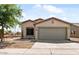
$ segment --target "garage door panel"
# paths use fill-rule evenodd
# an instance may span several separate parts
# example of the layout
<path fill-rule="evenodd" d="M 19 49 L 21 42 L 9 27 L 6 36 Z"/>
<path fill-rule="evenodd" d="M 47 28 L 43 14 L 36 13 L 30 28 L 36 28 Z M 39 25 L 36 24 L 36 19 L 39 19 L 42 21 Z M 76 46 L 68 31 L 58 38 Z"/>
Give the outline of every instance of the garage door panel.
<path fill-rule="evenodd" d="M 39 36 L 38 34 L 40 40 L 41 39 L 55 39 L 56 40 L 57 39 L 58 40 L 67 38 L 66 37 L 66 29 L 64 28 L 39 28 L 39 34 L 38 32 Z"/>

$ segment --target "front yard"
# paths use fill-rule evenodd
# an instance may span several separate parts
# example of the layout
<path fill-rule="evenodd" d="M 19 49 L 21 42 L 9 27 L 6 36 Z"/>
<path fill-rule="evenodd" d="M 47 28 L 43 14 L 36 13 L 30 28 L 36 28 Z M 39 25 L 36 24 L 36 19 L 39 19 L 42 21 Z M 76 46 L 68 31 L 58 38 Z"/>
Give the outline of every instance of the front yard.
<path fill-rule="evenodd" d="M 34 42 L 21 41 L 14 41 L 13 44 L 10 45 L 5 48 L 29 48 L 27 49 L 31 48 L 34 43 Z"/>
<path fill-rule="evenodd" d="M 28 48 L 28 49 L 32 47 L 34 43 L 33 41 L 25 39 L 24 40 L 22 39 L 12 38 L 8 38 L 4 40 L 6 41 L 4 43 L 0 43 L 0 48 Z"/>

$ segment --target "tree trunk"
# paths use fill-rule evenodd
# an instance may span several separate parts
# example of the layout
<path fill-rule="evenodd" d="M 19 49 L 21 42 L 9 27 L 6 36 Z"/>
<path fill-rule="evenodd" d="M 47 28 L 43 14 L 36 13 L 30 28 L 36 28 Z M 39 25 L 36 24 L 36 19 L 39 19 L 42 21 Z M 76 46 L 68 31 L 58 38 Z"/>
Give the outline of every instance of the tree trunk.
<path fill-rule="evenodd" d="M 1 35 L 1 42 L 5 41 L 4 40 L 4 27 L 2 23 Z"/>

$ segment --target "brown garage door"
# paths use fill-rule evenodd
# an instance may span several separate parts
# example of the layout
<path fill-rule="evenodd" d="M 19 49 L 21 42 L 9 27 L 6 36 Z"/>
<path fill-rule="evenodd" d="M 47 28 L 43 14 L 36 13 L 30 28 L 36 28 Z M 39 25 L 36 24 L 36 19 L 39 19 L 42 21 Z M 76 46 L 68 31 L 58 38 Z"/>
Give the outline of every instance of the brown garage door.
<path fill-rule="evenodd" d="M 48 39 L 57 40 L 62 40 L 63 38 L 63 40 L 67 38 L 66 32 L 66 28 L 61 28 L 57 27 L 51 28 L 53 27 L 49 28 L 51 27 L 41 27 L 43 28 L 39 28 L 38 33 L 38 39 L 46 40 L 46 39 L 50 40 Z"/>

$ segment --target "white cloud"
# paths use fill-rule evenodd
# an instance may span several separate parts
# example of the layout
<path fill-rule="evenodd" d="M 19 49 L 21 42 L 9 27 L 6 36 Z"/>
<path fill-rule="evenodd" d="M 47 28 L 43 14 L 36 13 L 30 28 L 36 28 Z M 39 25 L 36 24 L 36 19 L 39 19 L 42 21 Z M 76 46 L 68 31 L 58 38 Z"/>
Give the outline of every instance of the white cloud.
<path fill-rule="evenodd" d="M 43 5 L 43 8 L 49 12 L 54 13 L 63 13 L 63 10 L 54 6 L 50 5 Z"/>
<path fill-rule="evenodd" d="M 63 13 L 64 11 L 64 10 L 55 6 L 51 5 L 41 5 L 39 4 L 34 6 L 42 9 L 51 13 Z"/>
<path fill-rule="evenodd" d="M 67 17 L 63 17 L 64 20 L 68 20 L 68 18 Z"/>
<path fill-rule="evenodd" d="M 55 17 L 59 17 L 55 15 L 50 15 L 47 17 L 53 17 L 51 16 Z"/>
<path fill-rule="evenodd" d="M 41 5 L 39 4 L 37 4 L 33 7 L 41 7 Z"/>

